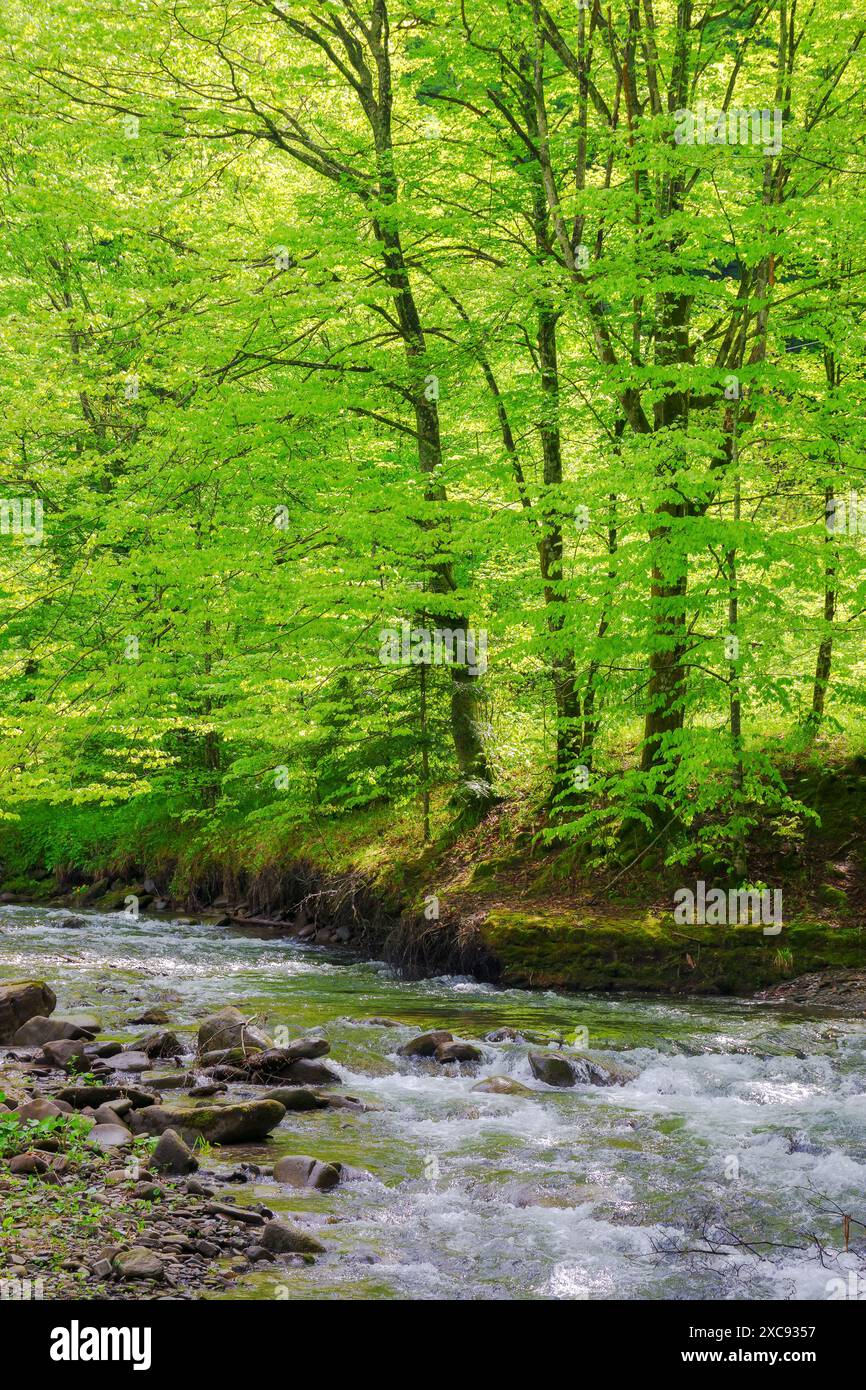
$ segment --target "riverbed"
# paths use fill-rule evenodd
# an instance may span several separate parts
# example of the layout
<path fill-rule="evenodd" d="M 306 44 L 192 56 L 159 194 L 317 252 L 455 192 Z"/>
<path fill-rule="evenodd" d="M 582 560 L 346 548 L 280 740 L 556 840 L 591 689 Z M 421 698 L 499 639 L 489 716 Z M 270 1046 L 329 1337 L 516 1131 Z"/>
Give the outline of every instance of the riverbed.
<path fill-rule="evenodd" d="M 207 1165 L 226 1175 L 244 1160 L 260 1165 L 264 1176 L 234 1189 L 240 1200 L 265 1201 L 277 1214 L 307 1213 L 328 1253 L 311 1265 L 256 1270 L 239 1278 L 226 1296 L 235 1298 L 348 1299 L 826 1299 L 864 1263 L 863 1231 L 850 1227 L 850 1253 L 844 1254 L 842 1213 L 866 1221 L 866 1056 L 864 1021 L 733 1000 L 573 995 L 500 989 L 460 976 L 402 982 L 385 966 L 254 929 L 89 913 L 82 929 L 60 927 L 69 910 L 7 905 L 0 908 L 0 979 L 42 978 L 57 991 L 57 1012 L 96 1010 L 106 1035 L 126 1041 L 147 1031 L 127 1022 L 144 1008 L 164 1007 L 174 1031 L 192 1038 L 199 1017 L 229 1003 L 294 1036 L 322 1032 L 343 1091 L 370 1103 L 365 1113 L 334 1109 L 288 1114 L 265 1148 L 215 1150 Z M 615 1061 L 635 1074 L 624 1086 L 553 1089 L 534 1079 L 526 1056 L 531 1046 L 584 1047 Z M 327 1193 L 281 1188 L 265 1174 L 277 1157 L 292 1152 L 340 1160 L 363 1174 Z M 446 1065 L 396 1056 L 399 1045 L 428 1028 L 443 1028 L 482 1047 L 482 1063 Z M 531 1089 L 531 1095 L 490 1095 L 472 1090 L 482 1076 L 511 1076 Z M 518 1030 L 514 1041 L 488 1042 L 487 1035 L 503 1028 Z M 365 1021 L 389 1018 L 396 1028 Z"/>

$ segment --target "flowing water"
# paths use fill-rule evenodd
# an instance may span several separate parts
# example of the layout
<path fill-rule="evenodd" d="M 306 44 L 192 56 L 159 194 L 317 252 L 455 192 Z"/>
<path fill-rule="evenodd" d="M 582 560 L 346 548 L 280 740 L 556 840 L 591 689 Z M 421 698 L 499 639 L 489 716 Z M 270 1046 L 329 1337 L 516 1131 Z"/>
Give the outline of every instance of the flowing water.
<path fill-rule="evenodd" d="M 256 930 L 92 914 L 78 931 L 56 925 L 69 912 L 14 905 L 0 908 L 0 979 L 44 977 L 58 992 L 58 1010 L 93 1009 L 110 1037 L 129 1039 L 148 1030 L 126 1024 L 143 1007 L 164 1006 L 181 1035 L 212 1008 L 231 1003 L 297 1035 L 321 1029 L 346 1092 L 375 1104 L 366 1114 L 334 1109 L 288 1115 L 264 1150 L 221 1150 L 206 1161 L 227 1173 L 242 1157 L 269 1166 L 281 1152 L 343 1160 L 366 1174 L 324 1195 L 280 1188 L 267 1178 L 232 1189 L 241 1200 L 264 1200 L 276 1213 L 304 1213 L 330 1252 L 310 1267 L 257 1271 L 240 1279 L 229 1296 L 288 1298 L 532 1299 L 829 1298 L 851 1289 L 866 1261 L 859 1228 L 851 1226 L 851 1253 L 844 1254 L 841 1212 L 866 1220 L 866 1057 L 863 1020 L 810 1015 L 741 1001 L 616 998 L 504 990 L 456 976 L 406 984 L 376 961 L 357 961 Z M 625 1086 L 554 1090 L 533 1079 L 527 1060 L 528 1041 L 492 1043 L 484 1035 L 506 1025 L 567 1051 L 585 1027 L 591 1051 L 622 1063 L 637 1074 Z M 419 1031 L 436 1026 L 481 1044 L 484 1062 L 463 1068 L 396 1057 L 396 1048 Z M 480 1076 L 505 1073 L 531 1088 L 531 1096 L 495 1096 L 472 1091 Z M 386 1029 L 362 1021 L 384 1015 L 400 1026 Z"/>

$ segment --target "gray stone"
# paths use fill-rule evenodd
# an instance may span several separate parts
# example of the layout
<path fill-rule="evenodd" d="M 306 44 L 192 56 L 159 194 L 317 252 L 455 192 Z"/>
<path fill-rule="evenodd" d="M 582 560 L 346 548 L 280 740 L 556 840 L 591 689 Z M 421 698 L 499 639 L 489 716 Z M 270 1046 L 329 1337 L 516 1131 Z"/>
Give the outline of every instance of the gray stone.
<path fill-rule="evenodd" d="M 328 1098 L 317 1094 L 314 1090 L 301 1086 L 279 1087 L 268 1090 L 262 1098 L 274 1100 L 283 1105 L 287 1111 L 301 1111 L 324 1108 L 328 1106 Z"/>
<path fill-rule="evenodd" d="M 104 1124 L 98 1123 L 88 1133 L 86 1141 L 88 1145 L 105 1151 L 129 1146 L 132 1142 L 132 1135 L 126 1127 L 118 1123 L 112 1123 Z"/>
<path fill-rule="evenodd" d="M 121 1278 L 128 1279 L 142 1278 L 153 1279 L 161 1279 L 164 1275 L 164 1262 L 161 1256 L 153 1251 L 140 1247 L 134 1247 L 129 1250 L 119 1254 L 114 1258 L 113 1265 L 115 1270 Z"/>
<path fill-rule="evenodd" d="M 69 1039 L 45 1043 L 41 1050 L 41 1057 L 53 1067 L 79 1071 L 86 1070 L 87 1057 L 83 1041 Z"/>
<path fill-rule="evenodd" d="M 15 1113 L 18 1119 L 25 1120 L 40 1121 L 44 1119 L 57 1117 L 63 1113 L 60 1107 L 47 1098 L 41 1097 L 20 1103 Z"/>
<path fill-rule="evenodd" d="M 161 1135 L 151 1157 L 150 1166 L 154 1170 L 178 1175 L 194 1172 L 199 1166 L 198 1161 L 188 1146 L 173 1129 L 165 1129 Z"/>
<path fill-rule="evenodd" d="M 533 1074 L 536 1078 L 546 1084 L 556 1087 L 572 1087 L 576 1084 L 577 1076 L 574 1068 L 569 1060 L 561 1054 L 551 1053 L 546 1054 L 530 1052 L 527 1057 Z"/>
<path fill-rule="evenodd" d="M 53 1012 L 56 1006 L 56 996 L 53 991 L 44 981 L 8 981 L 0 986 L 0 1042 L 8 1042 L 28 1020 L 36 1016 L 47 1017 Z"/>
<path fill-rule="evenodd" d="M 110 1070 L 120 1072 L 140 1073 L 148 1070 L 150 1066 L 150 1059 L 144 1051 L 131 1050 L 121 1052 L 110 1059 Z"/>
<path fill-rule="evenodd" d="M 158 1095 L 140 1088 L 132 1084 L 125 1085 L 80 1084 L 66 1087 L 59 1092 L 54 1100 L 67 1102 L 75 1109 L 81 1109 L 90 1106 L 95 1108 L 102 1104 L 121 1098 L 129 1099 L 134 1109 L 156 1104 L 159 1099 Z"/>
<path fill-rule="evenodd" d="M 40 1047 L 47 1042 L 75 1039 L 92 1038 L 93 1032 L 83 1029 L 70 1019 L 48 1018 L 37 1015 L 30 1019 L 19 1028 L 11 1040 L 13 1046 Z"/>
<path fill-rule="evenodd" d="M 299 1228 L 290 1226 L 283 1222 L 273 1220 L 267 1222 L 258 1235 L 260 1247 L 273 1254 L 296 1253 L 305 1253 L 314 1254 L 323 1252 L 324 1248 L 320 1243 Z"/>
<path fill-rule="evenodd" d="M 284 1070 L 280 1079 L 300 1085 L 320 1086 L 339 1082 L 340 1078 L 336 1072 L 323 1063 L 309 1059 L 301 1058 L 294 1062 Z"/>
<path fill-rule="evenodd" d="M 324 1191 L 332 1189 L 341 1181 L 341 1164 L 318 1160 L 312 1157 L 303 1155 L 288 1155 L 279 1159 L 272 1170 L 275 1181 L 295 1187 L 306 1188 L 314 1188 Z"/>
<path fill-rule="evenodd" d="M 138 1041 L 138 1049 L 151 1059 L 162 1058 L 178 1058 L 182 1056 L 184 1049 L 180 1041 L 173 1032 L 166 1030 L 161 1030 Z"/>
<path fill-rule="evenodd" d="M 252 1026 L 247 1018 L 235 1007 L 228 1007 L 207 1017 L 200 1023 L 198 1031 L 198 1051 L 202 1054 L 215 1049 L 241 1047 L 247 1052 L 270 1048 L 274 1045 L 269 1037 Z"/>
<path fill-rule="evenodd" d="M 422 1034 L 411 1040 L 398 1049 L 398 1055 L 406 1057 L 433 1057 L 438 1047 L 453 1041 L 453 1035 L 449 1032 L 442 1030 L 436 1030 Z"/>
<path fill-rule="evenodd" d="M 224 1105 L 215 1104 L 189 1108 L 157 1105 L 138 1110 L 129 1119 L 135 1133 L 157 1135 L 173 1128 L 187 1143 L 194 1143 L 196 1139 L 218 1144 L 256 1142 L 265 1138 L 282 1120 L 286 1112 L 282 1105 L 272 1100 L 253 1100 Z"/>

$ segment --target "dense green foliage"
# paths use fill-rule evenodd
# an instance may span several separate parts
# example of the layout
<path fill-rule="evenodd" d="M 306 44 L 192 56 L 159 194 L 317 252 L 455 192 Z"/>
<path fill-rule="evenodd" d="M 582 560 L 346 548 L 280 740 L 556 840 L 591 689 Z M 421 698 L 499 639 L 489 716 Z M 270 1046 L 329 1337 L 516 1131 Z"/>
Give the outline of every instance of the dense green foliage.
<path fill-rule="evenodd" d="M 736 865 L 757 815 L 799 815 L 778 771 L 787 758 L 841 737 L 857 747 L 863 701 L 864 545 L 856 521 L 864 442 L 865 24 L 855 5 L 624 0 L 462 0 L 152 0 L 138 4 L 8 0 L 0 25 L 3 358 L 0 498 L 42 502 L 42 537 L 10 523 L 0 537 L 0 817 L 130 801 L 157 814 L 213 823 L 284 825 L 385 802 L 436 814 L 473 818 L 515 788 L 550 804 L 557 836 L 611 843 L 625 825 L 690 824 Z M 403 627 L 487 634 L 486 662 L 382 661 Z M 725 142 L 680 142 L 684 111 L 727 110 Z M 776 120 L 754 141 L 756 111 Z"/>

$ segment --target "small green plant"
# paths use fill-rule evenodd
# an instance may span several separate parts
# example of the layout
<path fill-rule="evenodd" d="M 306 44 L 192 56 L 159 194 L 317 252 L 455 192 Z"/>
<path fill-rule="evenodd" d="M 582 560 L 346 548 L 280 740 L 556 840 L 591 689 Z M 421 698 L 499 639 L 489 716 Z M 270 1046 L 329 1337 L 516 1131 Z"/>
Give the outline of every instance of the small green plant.
<path fill-rule="evenodd" d="M 29 1147 L 39 1147 L 42 1139 L 58 1139 L 62 1151 L 70 1156 L 79 1157 L 84 1155 L 84 1142 L 90 1127 L 86 1119 L 78 1115 L 61 1115 L 38 1120 L 21 1120 L 13 1113 L 0 1117 L 0 1158 L 10 1157 Z"/>

